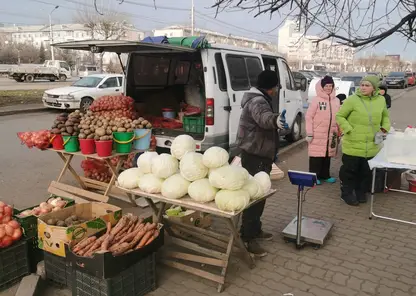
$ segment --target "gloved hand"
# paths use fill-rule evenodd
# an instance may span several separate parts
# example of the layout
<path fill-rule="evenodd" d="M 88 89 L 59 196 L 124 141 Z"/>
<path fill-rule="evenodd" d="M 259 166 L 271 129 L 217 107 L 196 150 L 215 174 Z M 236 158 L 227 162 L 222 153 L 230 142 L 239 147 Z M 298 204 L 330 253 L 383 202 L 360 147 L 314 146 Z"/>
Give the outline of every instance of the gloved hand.
<path fill-rule="evenodd" d="M 313 136 L 307 136 L 306 139 L 306 140 L 309 144 L 313 139 Z"/>
<path fill-rule="evenodd" d="M 279 116 L 278 115 L 277 121 L 277 125 L 278 129 L 288 129 L 289 127 L 287 123 L 286 122 L 285 116 L 286 112 L 286 110 L 285 108 Z"/>

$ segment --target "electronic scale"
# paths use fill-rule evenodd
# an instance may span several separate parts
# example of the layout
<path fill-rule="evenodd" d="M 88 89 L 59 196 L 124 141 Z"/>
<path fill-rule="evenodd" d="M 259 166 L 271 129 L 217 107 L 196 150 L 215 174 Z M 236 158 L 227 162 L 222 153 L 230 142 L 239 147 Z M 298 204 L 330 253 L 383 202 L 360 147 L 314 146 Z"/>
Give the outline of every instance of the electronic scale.
<path fill-rule="evenodd" d="M 283 236 L 287 242 L 295 242 L 297 248 L 303 247 L 305 243 L 313 244 L 316 249 L 322 246 L 328 237 L 334 223 L 302 216 L 302 204 L 305 196 L 304 189 L 306 186 L 311 188 L 315 186 L 317 181 L 317 177 L 315 173 L 297 171 L 289 170 L 288 173 L 289 178 L 292 184 L 298 186 L 297 199 L 298 197 L 298 210 L 297 215 L 286 227 L 283 231 Z M 299 221 L 298 217 L 302 217 L 301 222 Z"/>

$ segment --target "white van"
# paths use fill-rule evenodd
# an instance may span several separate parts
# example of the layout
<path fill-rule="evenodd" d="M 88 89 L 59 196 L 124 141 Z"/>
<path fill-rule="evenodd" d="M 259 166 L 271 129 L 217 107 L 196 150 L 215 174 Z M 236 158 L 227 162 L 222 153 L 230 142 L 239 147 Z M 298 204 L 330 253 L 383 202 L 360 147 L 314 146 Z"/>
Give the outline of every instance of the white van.
<path fill-rule="evenodd" d="M 257 75 L 265 69 L 275 70 L 280 82 L 279 87 L 278 98 L 273 103 L 273 107 L 276 112 L 286 109 L 286 119 L 290 129 L 280 134 L 290 141 L 297 141 L 301 136 L 301 128 L 303 113 L 302 98 L 299 89 L 302 83 L 295 83 L 292 73 L 286 61 L 282 56 L 269 52 L 218 44 L 211 44 L 209 48 L 200 49 L 178 46 L 126 41 L 108 41 L 81 41 L 61 43 L 54 45 L 60 48 L 91 51 L 96 53 L 103 52 L 128 53 L 129 55 L 125 69 L 126 76 L 124 93 L 134 98 L 145 110 L 145 114 L 160 116 L 163 108 L 169 108 L 179 112 L 180 103 L 184 101 L 189 88 L 193 86 L 201 87 L 198 92 L 202 101 L 201 108 L 205 114 L 202 130 L 198 133 L 189 133 L 197 142 L 197 151 L 203 151 L 213 146 L 220 146 L 230 151 L 231 156 L 240 153 L 236 147 L 236 138 L 241 112 L 241 101 L 243 96 L 252 86 L 256 86 Z M 156 136 L 158 148 L 169 148 L 175 136 L 186 133 L 183 129 L 175 129 L 157 128 L 153 130 Z"/>

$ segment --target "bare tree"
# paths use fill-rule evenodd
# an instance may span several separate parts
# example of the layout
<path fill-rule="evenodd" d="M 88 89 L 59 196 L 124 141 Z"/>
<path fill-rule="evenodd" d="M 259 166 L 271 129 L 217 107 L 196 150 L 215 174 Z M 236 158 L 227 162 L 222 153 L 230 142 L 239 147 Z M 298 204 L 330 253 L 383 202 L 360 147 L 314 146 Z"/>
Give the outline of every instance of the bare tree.
<path fill-rule="evenodd" d="M 400 34 L 405 37 L 408 41 L 416 42 L 416 4 L 414 0 L 372 0 L 366 1 L 354 0 L 244 0 L 215 0 L 213 7 L 217 8 L 217 13 L 231 9 L 238 9 L 247 10 L 254 14 L 254 17 L 265 14 L 278 14 L 281 16 L 295 18 L 305 33 L 312 27 L 321 27 L 321 38 L 315 41 L 318 43 L 323 40 L 330 39 L 352 47 L 363 47 L 377 44 L 396 33 Z"/>
<path fill-rule="evenodd" d="M 116 40 L 121 39 L 126 36 L 127 30 L 129 25 L 125 18 L 126 17 L 121 16 L 114 12 L 106 12 L 105 15 L 98 14 L 94 11 L 86 10 L 82 10 L 75 16 L 75 21 L 84 24 L 84 27 L 89 31 L 91 39 L 102 40 Z M 103 69 L 103 57 L 104 53 L 100 53 L 100 68 Z M 94 54 L 92 54 L 92 59 L 94 63 Z"/>

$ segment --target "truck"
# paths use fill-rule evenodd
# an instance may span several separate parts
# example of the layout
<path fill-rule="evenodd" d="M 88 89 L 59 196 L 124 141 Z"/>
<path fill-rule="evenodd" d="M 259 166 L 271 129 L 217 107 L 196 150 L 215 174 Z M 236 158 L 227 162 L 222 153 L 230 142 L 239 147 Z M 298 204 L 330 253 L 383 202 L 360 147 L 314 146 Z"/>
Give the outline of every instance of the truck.
<path fill-rule="evenodd" d="M 71 77 L 71 69 L 66 61 L 58 60 L 47 60 L 41 65 L 36 64 L 20 66 L 21 65 L 14 66 L 9 70 L 8 74 L 9 78 L 13 79 L 18 82 L 33 82 L 36 80 L 48 80 L 52 82 L 57 81 L 62 81 L 62 82 Z"/>
<path fill-rule="evenodd" d="M 119 55 L 128 54 L 127 65 L 121 65 L 125 74 L 123 94 L 134 98 L 140 116 L 161 116 L 164 108 L 171 108 L 177 115 L 181 110 L 181 102 L 198 107 L 201 111 L 199 116 L 183 117 L 183 128 L 172 126 L 162 126 L 153 128 L 152 132 L 156 138 L 157 151 L 161 153 L 169 153 L 172 142 L 175 137 L 182 134 L 192 135 L 196 142 L 196 151 L 203 152 L 210 147 L 219 146 L 229 151 L 231 157 L 239 154 L 236 139 L 242 109 L 241 105 L 244 94 L 256 85 L 259 73 L 266 69 L 274 71 L 279 81 L 278 91 L 271 104 L 274 112 L 279 113 L 286 109 L 286 118 L 289 128 L 279 133 L 292 143 L 302 138 L 303 101 L 299 90 L 308 88 L 305 77 L 296 83 L 285 58 L 281 55 L 270 52 L 221 44 L 212 44 L 203 48 L 194 48 L 169 44 L 155 44 L 142 42 L 111 40 L 87 40 L 59 43 L 54 46 L 64 49 L 82 50 L 96 53 L 113 52 Z"/>

